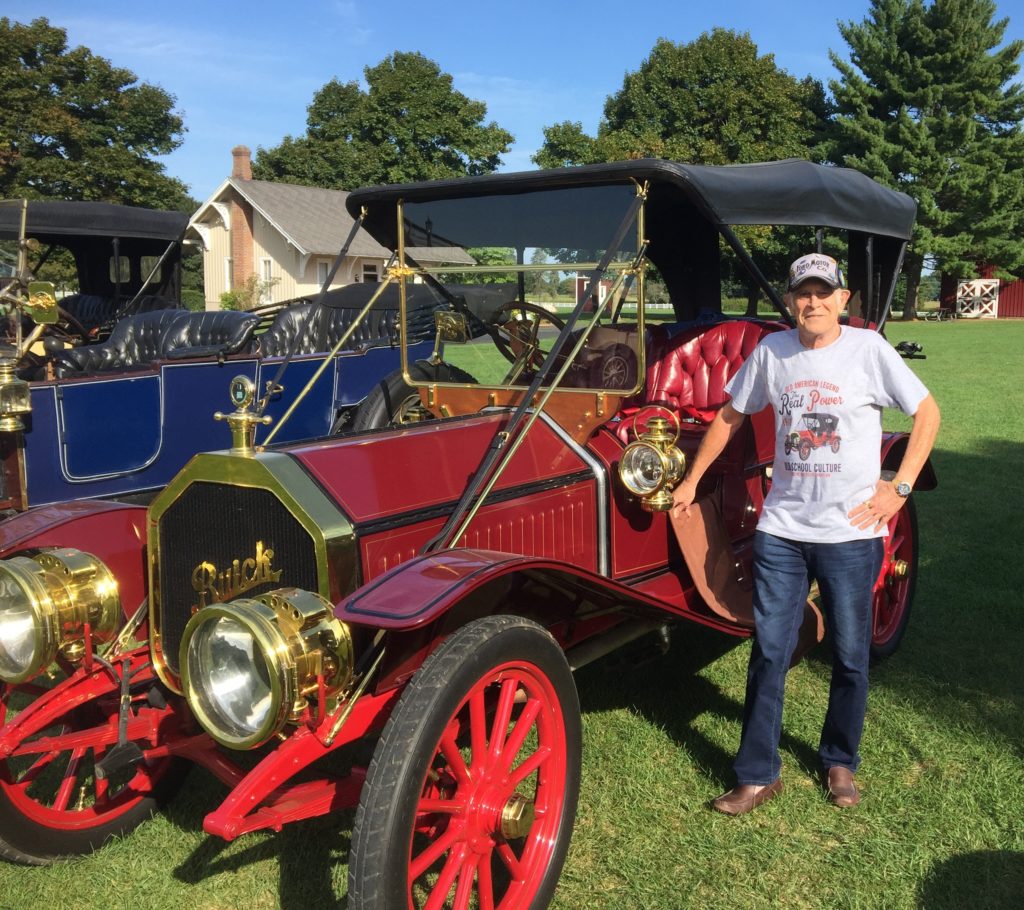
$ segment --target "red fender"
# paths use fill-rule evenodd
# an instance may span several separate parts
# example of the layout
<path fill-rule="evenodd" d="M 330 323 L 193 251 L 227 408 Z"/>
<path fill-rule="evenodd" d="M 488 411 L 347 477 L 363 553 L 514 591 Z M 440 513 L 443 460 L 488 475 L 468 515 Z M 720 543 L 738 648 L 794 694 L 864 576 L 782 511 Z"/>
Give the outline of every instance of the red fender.
<path fill-rule="evenodd" d="M 666 613 L 701 622 L 706 621 L 689 610 L 689 603 L 700 599 L 687 579 L 687 587 L 652 584 L 648 590 L 624 585 L 579 567 L 556 560 L 477 549 L 451 549 L 412 559 L 379 576 L 339 603 L 335 609 L 336 617 L 351 624 L 392 631 L 408 631 L 424 628 L 445 614 L 469 595 L 502 578 L 516 574 L 527 575 L 535 579 L 552 579 L 558 589 L 566 593 L 563 613 L 537 617 L 542 624 L 549 626 L 571 616 L 577 607 L 569 592 L 580 591 L 590 601 L 624 613 L 640 611 L 647 617 L 664 618 Z M 731 632 L 727 624 L 710 619 L 705 624 Z M 502 611 L 502 604 L 488 599 L 492 611 Z M 664 597 L 651 593 L 665 591 Z M 531 613 L 526 609 L 516 612 Z"/>
<path fill-rule="evenodd" d="M 117 579 L 122 608 L 126 616 L 133 614 L 146 594 L 145 526 L 146 510 L 143 506 L 99 501 L 78 501 L 42 507 L 22 513 L 0 523 L 0 559 L 31 549 L 53 547 L 70 547 L 86 551 L 101 560 Z"/>
<path fill-rule="evenodd" d="M 909 441 L 909 433 L 885 433 L 882 438 L 881 457 L 882 469 L 894 471 L 898 470 Z M 938 482 L 930 457 L 925 463 L 914 485 L 915 491 L 930 491 L 936 489 Z"/>

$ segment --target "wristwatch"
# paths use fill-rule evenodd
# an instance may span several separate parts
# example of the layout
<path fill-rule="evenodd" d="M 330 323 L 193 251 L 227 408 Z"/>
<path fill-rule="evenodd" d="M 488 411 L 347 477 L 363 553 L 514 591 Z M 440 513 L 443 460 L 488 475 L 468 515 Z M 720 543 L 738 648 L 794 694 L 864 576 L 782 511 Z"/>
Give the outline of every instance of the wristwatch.
<path fill-rule="evenodd" d="M 893 484 L 897 495 L 903 498 L 908 498 L 912 491 L 911 484 L 903 481 L 899 481 L 894 479 Z"/>

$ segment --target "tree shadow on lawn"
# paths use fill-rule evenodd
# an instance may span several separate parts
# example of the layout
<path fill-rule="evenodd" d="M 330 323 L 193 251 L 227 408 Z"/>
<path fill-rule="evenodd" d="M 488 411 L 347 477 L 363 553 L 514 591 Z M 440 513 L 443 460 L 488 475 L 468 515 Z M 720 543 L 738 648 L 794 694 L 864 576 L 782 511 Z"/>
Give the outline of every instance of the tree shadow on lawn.
<path fill-rule="evenodd" d="M 692 624 L 683 623 L 675 628 L 672 647 L 666 655 L 639 665 L 629 662 L 628 651 L 610 656 L 578 671 L 575 678 L 583 712 L 598 712 L 626 708 L 636 711 L 651 723 L 665 730 L 691 757 L 695 766 L 724 789 L 734 785 L 733 754 L 723 749 L 697 729 L 694 722 L 702 715 L 714 715 L 734 723 L 737 732 L 742 722 L 743 702 L 723 694 L 718 686 L 699 675 L 699 671 L 741 644 L 743 640 Z M 792 757 L 802 771 L 812 777 L 816 775 L 819 764 L 816 747 L 790 735 L 783 728 L 780 749 Z"/>
<path fill-rule="evenodd" d="M 919 887 L 917 903 L 918 910 L 961 910 L 965 907 L 982 906 L 988 910 L 1016 910 L 1020 907 L 1024 893 L 1024 854 L 1013 851 L 992 850 L 972 852 L 951 857 L 933 866 Z"/>

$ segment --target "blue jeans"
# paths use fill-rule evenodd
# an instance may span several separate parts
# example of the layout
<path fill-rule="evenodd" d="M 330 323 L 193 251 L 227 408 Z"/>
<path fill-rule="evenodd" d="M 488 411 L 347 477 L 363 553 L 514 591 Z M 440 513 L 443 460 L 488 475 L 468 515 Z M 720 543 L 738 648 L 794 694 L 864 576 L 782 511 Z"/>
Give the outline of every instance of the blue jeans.
<path fill-rule="evenodd" d="M 754 602 L 755 636 L 749 664 L 741 743 L 734 765 L 738 784 L 769 784 L 776 780 L 782 768 L 778 748 L 780 738 L 785 678 L 797 640 L 811 577 L 818 581 L 833 652 L 833 666 L 828 707 L 818 750 L 823 767 L 843 766 L 855 772 L 861 759 L 858 753 L 867 702 L 874 583 L 881 568 L 884 542 L 879 538 L 832 543 L 811 543 L 788 540 L 758 531 L 754 541 Z"/>

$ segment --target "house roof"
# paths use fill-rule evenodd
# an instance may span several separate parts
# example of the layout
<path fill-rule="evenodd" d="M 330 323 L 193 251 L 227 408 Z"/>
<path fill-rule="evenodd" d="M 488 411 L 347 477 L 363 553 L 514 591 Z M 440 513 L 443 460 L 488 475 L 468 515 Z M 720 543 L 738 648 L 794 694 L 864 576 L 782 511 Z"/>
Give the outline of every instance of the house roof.
<path fill-rule="evenodd" d="M 190 225 L 200 221 L 214 202 L 224 201 L 229 189 L 233 189 L 282 234 L 301 254 L 335 255 L 351 231 L 354 221 L 345 208 L 348 192 L 284 183 L 232 178 L 227 179 L 192 217 Z M 348 255 L 387 258 L 391 253 L 361 229 L 354 237 Z"/>

